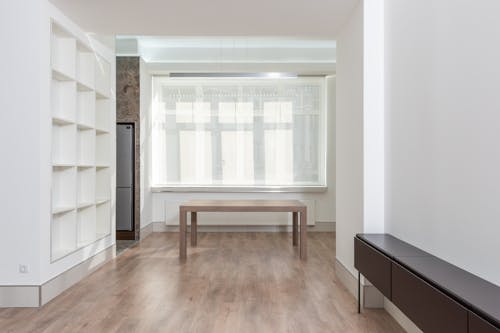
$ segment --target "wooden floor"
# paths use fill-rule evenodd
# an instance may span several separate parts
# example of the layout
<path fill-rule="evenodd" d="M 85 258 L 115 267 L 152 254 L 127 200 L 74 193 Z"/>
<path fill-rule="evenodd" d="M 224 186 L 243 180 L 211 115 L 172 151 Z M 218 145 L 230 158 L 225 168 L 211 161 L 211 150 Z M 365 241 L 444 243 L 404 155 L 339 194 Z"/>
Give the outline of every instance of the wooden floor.
<path fill-rule="evenodd" d="M 388 314 L 381 310 L 366 310 L 358 316 L 356 301 L 342 286 L 336 277 L 334 268 L 335 248 L 335 233 L 308 233 L 309 258 L 305 263 L 298 258 L 297 249 L 291 248 L 291 234 L 281 233 L 200 233 L 197 248 L 188 247 L 188 260 L 184 264 L 178 261 L 178 233 L 155 233 L 123 253 L 118 257 L 40 309 L 0 309 L 0 332 L 229 332 L 233 333 L 292 332 L 378 332 L 383 333 L 404 332 Z"/>

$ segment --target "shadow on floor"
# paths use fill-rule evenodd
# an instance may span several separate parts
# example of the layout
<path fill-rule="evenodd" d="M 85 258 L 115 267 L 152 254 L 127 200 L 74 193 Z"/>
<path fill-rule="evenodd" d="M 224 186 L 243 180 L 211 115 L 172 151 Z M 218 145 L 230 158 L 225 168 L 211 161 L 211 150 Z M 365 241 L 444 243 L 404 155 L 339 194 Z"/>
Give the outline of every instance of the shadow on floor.
<path fill-rule="evenodd" d="M 135 240 L 117 240 L 116 243 L 116 255 L 118 255 L 122 253 L 124 251 L 132 246 L 138 242 Z"/>

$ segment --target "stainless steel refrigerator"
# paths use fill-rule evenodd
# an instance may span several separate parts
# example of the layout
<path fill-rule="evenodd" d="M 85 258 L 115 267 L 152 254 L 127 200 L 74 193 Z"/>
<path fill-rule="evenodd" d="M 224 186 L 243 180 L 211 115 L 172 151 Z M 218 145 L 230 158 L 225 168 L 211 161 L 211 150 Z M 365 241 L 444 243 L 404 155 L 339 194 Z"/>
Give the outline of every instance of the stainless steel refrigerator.
<path fill-rule="evenodd" d="M 116 230 L 121 231 L 134 231 L 134 142 L 134 126 L 131 124 L 117 124 L 116 131 L 117 129 L 117 145 L 116 182 L 117 186 L 116 191 Z"/>

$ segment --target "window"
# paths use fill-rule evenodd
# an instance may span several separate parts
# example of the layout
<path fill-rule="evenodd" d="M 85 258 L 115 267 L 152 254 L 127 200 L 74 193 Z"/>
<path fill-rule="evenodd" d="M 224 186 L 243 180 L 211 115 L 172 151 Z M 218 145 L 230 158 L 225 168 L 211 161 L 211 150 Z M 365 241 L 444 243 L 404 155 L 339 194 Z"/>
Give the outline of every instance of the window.
<path fill-rule="evenodd" d="M 244 78 L 240 79 L 216 78 L 197 78 L 193 79 L 156 76 L 153 80 L 152 180 L 155 187 L 197 186 L 253 186 L 258 187 L 325 186 L 326 125 L 325 78 L 264 79 Z"/>

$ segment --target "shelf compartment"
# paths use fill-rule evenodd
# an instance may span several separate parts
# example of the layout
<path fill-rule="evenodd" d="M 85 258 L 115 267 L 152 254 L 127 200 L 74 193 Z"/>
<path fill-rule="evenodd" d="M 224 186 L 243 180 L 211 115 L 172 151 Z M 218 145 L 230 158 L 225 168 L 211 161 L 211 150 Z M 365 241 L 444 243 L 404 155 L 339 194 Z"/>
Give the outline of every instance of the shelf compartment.
<path fill-rule="evenodd" d="M 96 206 L 96 233 L 97 239 L 107 236 L 111 233 L 111 206 L 109 201 L 100 205 Z"/>
<path fill-rule="evenodd" d="M 93 128 L 95 124 L 95 93 L 92 91 L 78 91 L 77 96 L 77 118 L 78 124 L 85 126 L 89 128 Z"/>
<path fill-rule="evenodd" d="M 74 81 L 74 79 L 73 78 L 69 76 L 64 73 L 63 73 L 56 69 L 52 69 L 52 78 L 57 81 Z"/>
<path fill-rule="evenodd" d="M 110 199 L 97 199 L 96 201 L 96 205 L 100 205 L 106 203 L 110 201 Z"/>
<path fill-rule="evenodd" d="M 88 207 L 94 206 L 96 204 L 92 202 L 82 202 L 84 203 L 80 203 L 77 205 L 77 209 L 84 209 Z"/>
<path fill-rule="evenodd" d="M 65 125 L 61 125 L 53 124 L 52 129 L 52 163 L 56 165 L 75 165 L 76 159 L 76 126 L 73 124 Z"/>
<path fill-rule="evenodd" d="M 52 122 L 54 125 L 58 125 L 62 126 L 65 125 L 69 125 L 73 123 L 74 122 L 65 119 L 54 117 L 52 118 Z"/>
<path fill-rule="evenodd" d="M 111 157 L 112 159 L 111 152 L 111 137 L 109 133 L 102 133 L 96 135 L 96 141 L 95 150 L 96 154 L 95 157 L 96 165 L 110 165 Z"/>
<path fill-rule="evenodd" d="M 78 129 L 78 165 L 94 165 L 95 161 L 95 131 L 92 129 Z"/>
<path fill-rule="evenodd" d="M 103 132 L 109 132 L 111 120 L 111 100 L 106 98 L 107 99 L 96 99 L 95 106 L 96 113 L 95 114 L 95 128 Z"/>
<path fill-rule="evenodd" d="M 89 168 L 93 168 L 95 167 L 94 165 L 86 164 L 78 164 L 78 168 L 81 169 Z"/>
<path fill-rule="evenodd" d="M 94 54 L 90 52 L 87 48 L 80 43 L 77 44 L 76 61 L 76 78 L 78 82 L 89 89 L 93 89 L 95 84 L 95 75 L 94 64 L 95 58 Z"/>
<path fill-rule="evenodd" d="M 101 56 L 96 56 L 95 61 L 95 89 L 101 97 L 109 97 L 111 88 L 110 84 L 111 70 L 111 65 L 105 60 Z"/>
<path fill-rule="evenodd" d="M 78 168 L 77 174 L 78 182 L 78 188 L 77 207 L 82 208 L 86 206 L 93 205 L 95 201 L 95 186 L 96 182 L 95 177 L 95 168 Z"/>
<path fill-rule="evenodd" d="M 96 171 L 95 195 L 96 202 L 109 200 L 111 197 L 111 174 L 109 168 L 97 168 Z"/>
<path fill-rule="evenodd" d="M 66 210 L 70 208 L 75 208 L 76 204 L 76 167 L 54 167 L 52 174 L 52 211 L 56 212 Z"/>
<path fill-rule="evenodd" d="M 102 134 L 106 134 L 110 132 L 109 131 L 97 128 L 96 129 L 96 134 L 98 135 Z"/>
<path fill-rule="evenodd" d="M 92 205 L 83 209 L 79 209 L 77 212 L 78 227 L 77 234 L 77 247 L 79 248 L 83 247 L 92 243 L 96 240 L 96 207 Z"/>
<path fill-rule="evenodd" d="M 53 169 L 59 169 L 70 168 L 75 166 L 76 165 L 72 164 L 56 163 L 54 163 L 53 165 L 52 163 Z"/>
<path fill-rule="evenodd" d="M 65 213 L 71 211 L 75 209 L 73 206 L 68 206 L 64 207 L 59 207 L 53 208 L 52 213 L 53 214 L 60 214 Z"/>
<path fill-rule="evenodd" d="M 52 26 L 51 57 L 51 67 L 62 75 L 69 78 L 75 78 L 76 56 L 76 39 L 69 35 L 62 29 L 54 24 Z"/>
<path fill-rule="evenodd" d="M 80 82 L 76 82 L 77 91 L 80 92 L 89 92 L 94 90 L 90 87 Z"/>
<path fill-rule="evenodd" d="M 77 232 L 76 227 L 76 213 L 74 210 L 72 211 L 60 214 L 56 214 L 52 216 L 52 224 L 51 228 L 52 246 L 51 250 L 52 252 L 52 260 L 56 260 L 76 250 L 77 246 L 76 237 Z"/>
<path fill-rule="evenodd" d="M 91 126 L 83 124 L 77 124 L 78 131 L 79 130 L 92 130 L 95 129 Z"/>
<path fill-rule="evenodd" d="M 76 83 L 73 81 L 60 81 L 53 79 L 51 85 L 51 100 L 52 116 L 56 119 L 64 120 L 70 122 L 74 122 L 76 111 Z"/>

